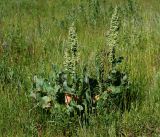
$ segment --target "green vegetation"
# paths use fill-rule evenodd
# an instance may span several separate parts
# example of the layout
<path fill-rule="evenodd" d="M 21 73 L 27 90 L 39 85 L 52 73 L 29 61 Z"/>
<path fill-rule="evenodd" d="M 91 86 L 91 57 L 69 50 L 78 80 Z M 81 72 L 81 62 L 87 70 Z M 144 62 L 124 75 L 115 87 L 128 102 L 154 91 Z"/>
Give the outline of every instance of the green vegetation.
<path fill-rule="evenodd" d="M 159 39 L 160 19 L 160 2 L 157 0 L 136 0 L 99 0 L 40 0 L 36 1 L 32 0 L 1 0 L 0 3 L 0 103 L 0 137 L 50 137 L 57 136 L 104 137 L 160 137 L 160 74 L 159 61 L 160 45 Z"/>

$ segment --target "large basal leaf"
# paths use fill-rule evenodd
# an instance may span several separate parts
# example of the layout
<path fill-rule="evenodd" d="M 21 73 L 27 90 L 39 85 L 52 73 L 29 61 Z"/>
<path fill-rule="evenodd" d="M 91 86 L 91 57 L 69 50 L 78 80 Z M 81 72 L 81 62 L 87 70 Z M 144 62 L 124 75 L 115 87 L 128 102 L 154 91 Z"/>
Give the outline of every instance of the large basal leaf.
<path fill-rule="evenodd" d="M 44 80 L 36 77 L 35 80 L 37 86 L 42 86 L 44 82 Z"/>
<path fill-rule="evenodd" d="M 34 98 L 35 100 L 37 96 L 36 97 L 36 93 L 32 92 L 31 91 L 30 97 Z"/>
<path fill-rule="evenodd" d="M 65 92 L 73 94 L 74 93 L 74 89 L 68 86 L 67 81 L 64 81 L 63 83 L 63 87 Z"/>
<path fill-rule="evenodd" d="M 30 93 L 30 97 L 31 97 L 37 100 L 38 102 L 41 98 L 41 94 L 38 92 L 34 93 L 36 92 L 32 92 Z"/>
<path fill-rule="evenodd" d="M 74 111 L 74 107 L 72 106 L 67 105 L 67 113 L 69 114 Z"/>
<path fill-rule="evenodd" d="M 43 92 L 51 93 L 53 90 L 53 89 L 49 83 L 47 82 L 45 82 L 43 86 Z"/>
<path fill-rule="evenodd" d="M 51 106 L 51 101 L 52 101 L 51 97 L 47 96 L 45 96 L 41 98 L 42 107 L 43 109 L 48 108 L 52 107 Z"/>
<path fill-rule="evenodd" d="M 35 91 L 37 92 L 41 91 L 44 83 L 44 80 L 39 78 L 36 77 L 38 76 L 34 76 L 34 82 L 36 86 L 35 89 L 36 87 Z"/>
<path fill-rule="evenodd" d="M 73 83 L 73 78 L 71 74 L 68 74 L 67 77 L 67 81 L 68 85 L 72 85 Z"/>
<path fill-rule="evenodd" d="M 61 87 L 59 85 L 55 85 L 54 88 L 54 93 L 56 94 L 59 90 Z"/>
<path fill-rule="evenodd" d="M 91 102 L 91 96 L 89 95 L 89 91 L 87 90 L 85 94 L 86 96 L 86 100 L 89 102 Z"/>
<path fill-rule="evenodd" d="M 76 106 L 81 112 L 83 109 L 84 108 L 80 105 L 76 105 Z"/>
<path fill-rule="evenodd" d="M 107 90 L 111 92 L 113 94 L 117 94 L 122 92 L 120 86 L 110 86 Z"/>

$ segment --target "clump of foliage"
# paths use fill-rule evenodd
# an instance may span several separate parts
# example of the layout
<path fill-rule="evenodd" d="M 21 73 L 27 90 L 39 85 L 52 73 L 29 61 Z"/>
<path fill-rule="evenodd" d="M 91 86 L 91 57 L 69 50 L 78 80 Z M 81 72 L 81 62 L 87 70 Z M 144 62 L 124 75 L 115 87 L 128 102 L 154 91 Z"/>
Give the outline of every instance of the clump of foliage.
<path fill-rule="evenodd" d="M 40 79 L 36 77 L 35 81 L 34 79 L 33 89 L 31 95 L 33 97 L 38 101 L 36 102 L 41 102 L 40 105 L 43 109 L 50 109 L 50 108 L 55 106 L 54 104 L 58 103 L 59 104 L 65 104 L 65 97 L 67 97 L 67 95 L 72 96 L 69 98 L 78 98 L 76 97 L 80 94 L 79 92 L 80 88 L 79 90 L 81 84 L 80 77 L 78 77 L 77 71 L 78 51 L 78 47 L 77 34 L 76 34 L 74 25 L 72 25 L 69 30 L 69 37 L 67 45 L 65 49 L 64 62 L 64 70 L 60 71 L 54 64 L 53 67 L 53 74 L 49 80 L 47 80 L 40 78 Z M 73 106 L 77 108 L 82 109 L 82 107 L 78 105 L 74 104 Z M 73 109 L 68 106 L 67 104 L 69 111 Z"/>
<path fill-rule="evenodd" d="M 99 97 L 98 95 L 99 101 L 98 99 L 97 105 L 98 109 L 102 109 L 102 112 L 107 112 L 103 110 L 107 110 L 109 112 L 114 112 L 119 109 L 121 109 L 123 110 L 130 106 L 131 105 L 125 103 L 130 103 L 129 98 L 128 100 L 127 96 L 130 97 L 129 92 L 129 83 L 127 73 L 123 72 L 119 69 L 119 66 L 122 62 L 124 58 L 125 57 L 119 56 L 121 57 L 116 57 L 116 48 L 118 45 L 118 39 L 119 35 L 120 23 L 118 12 L 118 8 L 116 7 L 112 16 L 112 18 L 109 32 L 107 36 L 107 45 L 109 48 L 109 52 L 105 54 L 107 54 L 108 68 L 108 75 L 109 76 L 105 77 L 104 72 L 104 60 L 105 60 L 103 56 L 106 56 L 104 55 L 103 55 L 105 51 L 102 51 L 102 55 L 100 56 L 98 65 L 99 63 L 99 83 L 101 91 Z"/>
<path fill-rule="evenodd" d="M 78 70 L 79 50 L 79 46 L 77 38 L 76 30 L 74 24 L 70 27 L 69 32 L 69 36 L 68 41 L 65 48 L 64 57 L 64 69 L 61 70 L 56 67 L 58 66 L 53 65 L 53 74 L 47 79 L 34 77 L 32 91 L 31 96 L 37 101 L 37 105 L 48 111 L 52 113 L 54 108 L 56 110 L 57 107 L 61 107 L 65 108 L 63 112 L 71 116 L 80 115 L 81 119 L 87 122 L 91 113 L 96 113 L 95 109 L 96 110 L 101 113 L 101 112 L 106 113 L 114 112 L 119 109 L 124 110 L 127 101 L 126 97 L 129 86 L 128 78 L 126 73 L 122 72 L 118 69 L 118 65 L 123 61 L 123 57 L 116 57 L 116 48 L 118 45 L 118 36 L 120 24 L 118 13 L 118 8 L 116 7 L 112 17 L 111 24 L 108 37 L 107 38 L 107 43 L 109 47 L 109 51 L 107 54 L 107 59 L 109 63 L 109 69 L 108 76 L 105 76 L 104 71 L 104 63 L 103 65 L 105 59 L 102 51 L 98 56 L 97 61 L 96 59 L 97 64 L 96 68 L 98 73 L 97 79 L 89 76 L 89 74 L 86 65 L 82 71 Z"/>

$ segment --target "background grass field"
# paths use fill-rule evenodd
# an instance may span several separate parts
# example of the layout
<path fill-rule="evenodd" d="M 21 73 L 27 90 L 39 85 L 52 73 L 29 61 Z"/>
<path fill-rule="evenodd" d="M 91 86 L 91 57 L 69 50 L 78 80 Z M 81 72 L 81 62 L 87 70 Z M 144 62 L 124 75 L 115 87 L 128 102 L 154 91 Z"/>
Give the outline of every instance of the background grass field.
<path fill-rule="evenodd" d="M 119 43 L 117 54 L 125 56 L 125 63 L 123 63 L 122 69 L 128 66 L 130 81 L 132 84 L 132 90 L 136 91 L 137 95 L 137 102 L 133 104 L 130 112 L 125 112 L 122 119 L 118 122 L 121 133 L 121 136 L 130 137 L 160 137 L 160 49 L 160 1 L 158 0 L 129 0 L 43 0 L 1 0 L 0 3 L 0 136 L 5 137 L 22 137 L 37 136 L 37 129 L 36 123 L 39 116 L 46 117 L 40 112 L 32 112 L 33 105 L 29 97 L 30 90 L 32 82 L 32 77 L 36 74 L 40 74 L 46 76 L 51 72 L 51 64 L 63 65 L 64 48 L 68 37 L 68 29 L 74 20 L 77 31 L 81 56 L 80 65 L 87 64 L 91 75 L 94 75 L 94 60 L 98 50 L 106 48 L 106 41 L 105 36 L 110 26 L 109 25 L 114 8 L 117 4 L 121 8 L 120 12 L 121 24 Z M 104 119 L 114 118 L 111 116 L 98 117 L 92 116 L 92 123 L 90 127 L 86 128 L 79 128 L 73 136 L 96 136 L 94 137 L 108 136 L 112 137 L 116 136 L 115 129 L 116 127 L 115 122 L 111 122 L 107 127 Z M 62 130 L 66 119 L 60 119 L 57 125 L 53 125 L 52 122 L 48 122 L 45 129 L 42 133 L 43 137 L 63 136 Z M 74 129 L 74 124 L 72 128 Z"/>

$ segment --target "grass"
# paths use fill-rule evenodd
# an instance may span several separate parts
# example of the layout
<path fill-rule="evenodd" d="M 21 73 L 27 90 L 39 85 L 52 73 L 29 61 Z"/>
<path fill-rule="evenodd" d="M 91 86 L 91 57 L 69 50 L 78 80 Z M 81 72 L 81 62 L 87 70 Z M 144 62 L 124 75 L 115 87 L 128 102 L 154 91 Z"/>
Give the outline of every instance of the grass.
<path fill-rule="evenodd" d="M 64 48 L 68 35 L 68 29 L 71 23 L 75 20 L 80 46 L 81 58 L 80 62 L 81 66 L 88 63 L 90 75 L 94 75 L 94 61 L 97 51 L 106 47 L 105 35 L 108 30 L 111 17 L 114 7 L 118 4 L 121 8 L 121 23 L 122 27 L 120 31 L 120 40 L 117 54 L 125 56 L 126 60 L 122 68 L 123 70 L 127 64 L 129 72 L 130 80 L 132 84 L 132 90 L 138 94 L 137 102 L 132 105 L 131 111 L 124 113 L 122 118 L 118 119 L 117 122 L 111 122 L 108 127 L 105 121 L 111 121 L 107 119 L 114 119 L 114 116 L 91 116 L 91 127 L 78 128 L 77 132 L 73 132 L 73 136 L 84 136 L 88 137 L 93 136 L 105 136 L 148 137 L 156 137 L 160 136 L 160 90 L 159 92 L 160 82 L 159 68 L 160 62 L 159 54 L 160 52 L 160 44 L 159 40 L 160 34 L 160 9 L 160 2 L 155 0 L 138 0 L 135 5 L 131 0 L 117 0 L 99 1 L 99 8 L 94 5 L 89 6 L 89 0 L 60 0 L 41 0 L 37 1 L 25 0 L 2 0 L 0 3 L 0 85 L 0 136 L 5 137 L 25 137 L 38 135 L 37 127 L 37 123 L 41 117 L 45 118 L 42 112 L 31 110 L 33 107 L 32 101 L 29 97 L 29 92 L 31 87 L 33 74 L 41 74 L 47 76 L 51 71 L 51 63 L 58 64 L 62 67 L 63 63 Z M 42 133 L 43 137 L 59 136 L 63 136 L 63 128 L 67 125 L 67 121 L 63 120 L 63 114 L 59 119 L 59 125 L 55 125 L 51 122 L 47 123 L 46 128 Z M 117 127 L 119 128 L 119 133 L 116 133 Z"/>

